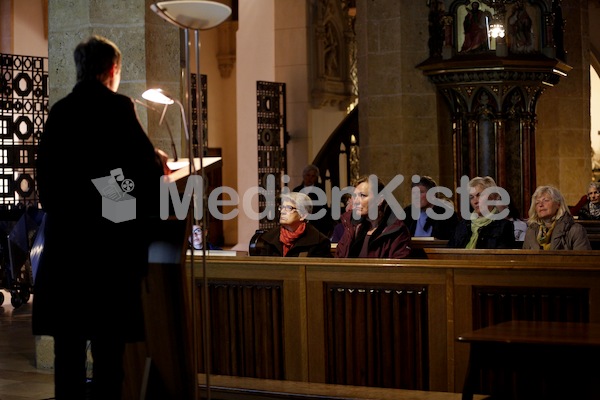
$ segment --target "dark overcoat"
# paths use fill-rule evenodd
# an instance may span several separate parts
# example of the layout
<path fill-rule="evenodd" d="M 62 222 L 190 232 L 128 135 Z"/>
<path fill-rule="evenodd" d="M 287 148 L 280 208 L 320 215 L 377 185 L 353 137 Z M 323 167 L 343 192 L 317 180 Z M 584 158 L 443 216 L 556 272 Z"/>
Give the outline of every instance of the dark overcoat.
<path fill-rule="evenodd" d="M 70 94 L 55 104 L 50 110 L 45 129 L 41 136 L 37 157 L 37 179 L 40 201 L 46 214 L 45 244 L 34 283 L 32 326 L 34 335 L 79 334 L 89 338 L 108 337 L 133 341 L 143 339 L 143 317 L 141 305 L 141 281 L 147 267 L 147 246 L 152 230 L 150 215 L 158 215 L 160 181 L 163 170 L 154 148 L 139 122 L 132 99 L 113 92 L 97 81 L 78 82 Z M 93 179 L 112 176 L 111 171 L 121 168 L 124 178 L 133 182 L 133 190 L 127 193 L 135 199 L 135 219 L 117 223 L 102 217 L 106 207 L 116 206 L 116 203 L 103 203 L 103 197 L 93 183 Z"/>

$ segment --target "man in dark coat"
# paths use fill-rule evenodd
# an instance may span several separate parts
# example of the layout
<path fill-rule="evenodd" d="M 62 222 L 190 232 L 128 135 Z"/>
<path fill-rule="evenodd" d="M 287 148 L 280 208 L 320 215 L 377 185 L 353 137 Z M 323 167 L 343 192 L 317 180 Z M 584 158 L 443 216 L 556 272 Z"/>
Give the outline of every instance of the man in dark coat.
<path fill-rule="evenodd" d="M 434 205 L 427 198 L 427 193 L 438 186 L 436 182 L 431 177 L 425 176 L 421 176 L 419 181 L 411 184 L 411 191 L 418 191 L 419 197 L 419 203 L 411 204 L 404 209 L 406 216 L 404 222 L 408 227 L 413 237 L 433 237 L 438 239 L 447 240 L 451 237 L 458 222 L 458 217 L 451 205 L 442 199 L 438 199 L 438 204 Z M 448 218 L 432 218 L 427 215 L 427 209 L 432 209 L 436 216 L 449 214 Z M 415 219 L 412 214 L 412 207 L 418 207 L 419 213 L 419 217 Z"/>
<path fill-rule="evenodd" d="M 150 215 L 158 215 L 160 178 L 165 171 L 164 162 L 165 154 L 154 148 L 139 122 L 131 98 L 115 93 L 120 83 L 121 54 L 116 45 L 103 37 L 94 36 L 76 46 L 74 54 L 77 71 L 77 82 L 71 93 L 51 108 L 38 150 L 37 165 L 37 179 L 40 201 L 46 214 L 45 244 L 34 284 L 32 326 L 34 335 L 49 335 L 54 337 L 55 353 L 55 399 L 84 399 L 86 390 L 86 344 L 90 341 L 93 361 L 92 395 L 94 399 L 121 399 L 123 376 L 123 357 L 126 342 L 143 340 L 144 328 L 141 300 L 141 281 L 147 267 Z M 104 217 L 105 208 L 122 206 L 121 201 L 134 205 L 122 221 L 115 222 Z M 98 188 L 93 181 L 101 177 L 112 184 Z"/>

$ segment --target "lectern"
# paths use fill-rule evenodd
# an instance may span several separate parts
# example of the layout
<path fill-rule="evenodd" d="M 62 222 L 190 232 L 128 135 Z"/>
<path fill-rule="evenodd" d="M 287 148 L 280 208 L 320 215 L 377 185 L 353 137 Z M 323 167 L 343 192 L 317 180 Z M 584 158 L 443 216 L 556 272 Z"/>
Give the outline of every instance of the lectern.
<path fill-rule="evenodd" d="M 189 278 L 185 268 L 185 259 L 188 248 L 188 233 L 193 220 L 191 215 L 181 221 L 172 215 L 167 220 L 155 221 L 156 225 L 149 251 L 149 266 L 143 282 L 142 295 L 146 333 L 146 341 L 128 345 L 125 358 L 126 380 L 124 390 L 124 399 L 133 400 L 196 399 L 197 383 L 197 372 L 194 355 L 198 353 L 193 341 L 194 323 L 191 305 L 192 299 Z M 177 187 L 180 195 L 184 192 L 189 176 L 187 165 L 179 165 L 177 170 L 165 178 L 167 183 L 174 183 Z M 221 157 L 203 157 L 202 166 L 208 171 L 220 167 Z M 200 165 L 200 158 L 194 160 L 196 170 Z M 185 164 L 189 160 L 183 159 L 178 162 Z"/>

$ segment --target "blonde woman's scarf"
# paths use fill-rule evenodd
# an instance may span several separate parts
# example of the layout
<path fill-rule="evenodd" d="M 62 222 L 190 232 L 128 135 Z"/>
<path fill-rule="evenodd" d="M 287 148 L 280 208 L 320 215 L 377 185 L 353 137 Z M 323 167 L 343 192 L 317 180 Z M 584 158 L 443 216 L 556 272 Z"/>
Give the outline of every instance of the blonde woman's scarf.
<path fill-rule="evenodd" d="M 476 248 L 477 241 L 479 236 L 479 232 L 481 228 L 490 224 L 492 220 L 486 217 L 482 216 L 481 217 L 476 213 L 472 213 L 470 217 L 471 223 L 471 233 L 472 231 L 471 237 L 465 248 L 468 249 L 472 249 Z M 494 208 L 491 213 L 494 214 L 498 211 Z"/>
<path fill-rule="evenodd" d="M 537 240 L 543 250 L 549 250 L 551 245 L 551 238 L 553 230 L 556 224 L 556 220 L 554 220 L 549 228 L 544 225 L 546 224 L 541 224 L 539 228 L 537 236 Z"/>

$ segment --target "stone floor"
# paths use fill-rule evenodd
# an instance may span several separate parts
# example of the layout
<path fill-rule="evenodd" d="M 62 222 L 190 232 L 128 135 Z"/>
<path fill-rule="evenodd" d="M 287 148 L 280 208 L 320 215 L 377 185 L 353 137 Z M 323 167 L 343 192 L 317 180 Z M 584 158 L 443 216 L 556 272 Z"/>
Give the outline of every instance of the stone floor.
<path fill-rule="evenodd" d="M 53 373 L 51 369 L 44 369 L 36 368 L 35 349 L 35 338 L 31 333 L 31 301 L 15 309 L 10 303 L 10 294 L 3 290 L 4 302 L 0 308 L 0 400 L 46 400 L 54 397 Z"/>

